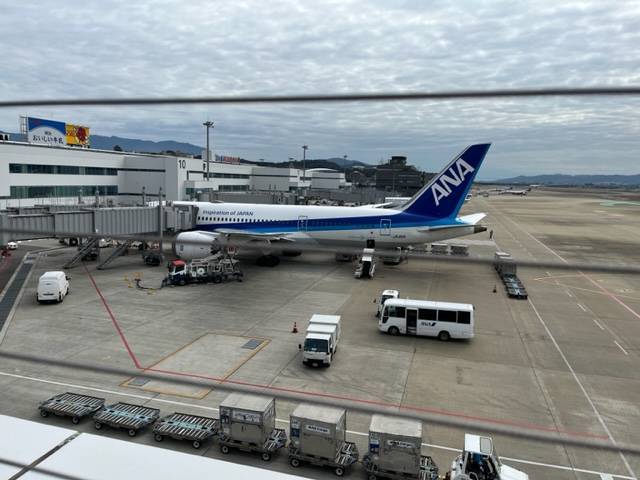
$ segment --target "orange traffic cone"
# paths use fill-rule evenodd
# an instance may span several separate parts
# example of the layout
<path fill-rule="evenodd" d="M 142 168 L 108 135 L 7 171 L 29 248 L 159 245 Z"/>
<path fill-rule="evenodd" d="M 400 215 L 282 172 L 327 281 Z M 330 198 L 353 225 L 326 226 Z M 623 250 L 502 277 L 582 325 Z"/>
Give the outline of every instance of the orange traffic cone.
<path fill-rule="evenodd" d="M 298 333 L 297 325 L 295 321 L 293 327 L 292 332 L 293 333 Z"/>

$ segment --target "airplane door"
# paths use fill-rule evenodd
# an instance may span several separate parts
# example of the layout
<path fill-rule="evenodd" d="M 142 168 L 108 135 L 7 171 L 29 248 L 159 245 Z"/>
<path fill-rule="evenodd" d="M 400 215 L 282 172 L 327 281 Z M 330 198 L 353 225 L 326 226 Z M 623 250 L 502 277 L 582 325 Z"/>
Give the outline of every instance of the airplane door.
<path fill-rule="evenodd" d="M 307 229 L 308 217 L 306 216 L 299 216 L 298 219 L 298 230 L 301 231 L 306 231 Z"/>
<path fill-rule="evenodd" d="M 418 314 L 418 309 L 410 309 L 406 308 L 406 320 L 407 334 L 412 335 L 416 335 L 417 320 Z"/>
<path fill-rule="evenodd" d="M 391 220 L 389 219 L 382 219 L 380 222 L 380 234 L 383 236 L 389 236 L 391 233 Z"/>

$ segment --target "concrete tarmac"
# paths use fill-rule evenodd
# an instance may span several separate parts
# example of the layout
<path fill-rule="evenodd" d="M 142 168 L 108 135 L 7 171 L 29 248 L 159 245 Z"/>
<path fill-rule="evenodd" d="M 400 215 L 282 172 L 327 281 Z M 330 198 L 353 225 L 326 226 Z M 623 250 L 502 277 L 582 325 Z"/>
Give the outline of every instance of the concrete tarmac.
<path fill-rule="evenodd" d="M 118 259 L 105 271 L 96 271 L 93 263 L 70 270 L 72 293 L 59 305 L 39 305 L 34 301 L 37 278 L 43 271 L 57 269 L 74 253 L 71 249 L 42 254 L 0 348 L 77 361 L 129 368 L 161 365 L 183 374 L 207 374 L 214 377 L 425 408 L 458 418 L 470 416 L 532 429 L 556 430 L 640 444 L 640 279 L 636 276 L 528 268 L 517 272 L 530 294 L 529 300 L 508 299 L 492 266 L 413 260 L 399 266 L 379 265 L 374 280 L 354 280 L 352 264 L 336 263 L 330 255 L 308 254 L 293 258 L 285 257 L 277 268 L 259 267 L 243 260 L 246 281 L 148 290 L 135 289 L 131 279 L 141 273 L 144 285 L 157 287 L 166 272 L 163 267 L 145 267 L 136 255 Z M 470 200 L 463 213 L 487 212 L 486 225 L 495 232 L 492 242 L 486 233 L 468 237 L 471 255 L 491 255 L 497 248 L 526 260 L 593 261 L 626 264 L 639 262 L 640 207 L 583 194 L 537 191 L 526 197 L 497 196 Z M 159 407 L 165 415 L 177 410 L 216 416 L 218 403 L 226 396 L 222 391 L 185 392 L 164 384 L 134 387 L 124 378 L 98 373 L 75 372 L 46 365 L 31 365 L 0 361 L 0 413 L 70 427 L 68 419 L 38 417 L 38 402 L 66 390 L 104 395 L 110 401 L 138 402 Z M 436 339 L 388 336 L 378 332 L 373 300 L 386 288 L 399 289 L 403 297 L 473 303 L 476 309 L 476 337 L 469 341 L 440 342 Z M 494 436 L 495 444 L 505 463 L 528 473 L 531 478 L 585 479 L 630 478 L 640 473 L 639 457 Z M 343 335 L 332 367 L 315 369 L 303 366 L 298 348 L 308 320 L 313 313 L 342 314 Z M 268 465 L 253 455 L 236 452 L 224 457 L 213 442 L 195 452 L 188 443 L 169 441 L 157 444 L 149 434 L 129 439 L 124 432 L 104 430 L 103 435 L 289 472 L 284 452 Z M 433 456 L 444 474 L 462 443 L 464 431 L 424 425 L 424 453 Z M 348 415 L 349 437 L 366 453 L 369 418 L 360 414 Z M 309 478 L 333 478 L 331 471 L 305 466 L 293 472 Z M 277 404 L 277 416 L 285 422 L 295 406 L 286 402 Z M 256 353 L 243 349 L 244 341 L 254 338 L 264 342 Z M 89 419 L 75 428 L 94 433 Z M 300 333 L 290 333 L 295 321 Z"/>

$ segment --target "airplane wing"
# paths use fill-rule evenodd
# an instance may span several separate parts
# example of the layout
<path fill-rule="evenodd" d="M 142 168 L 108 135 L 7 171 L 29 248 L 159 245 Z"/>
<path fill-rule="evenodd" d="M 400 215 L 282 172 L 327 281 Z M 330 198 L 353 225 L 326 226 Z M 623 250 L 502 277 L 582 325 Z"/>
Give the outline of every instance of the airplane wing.
<path fill-rule="evenodd" d="M 245 240 L 277 241 L 281 240 L 294 241 L 293 239 L 289 238 L 290 232 L 250 232 L 245 230 L 225 228 L 218 228 L 213 231 L 220 234 Z"/>
<path fill-rule="evenodd" d="M 465 223 L 470 225 L 474 225 L 476 224 L 484 218 L 486 217 L 486 213 L 478 213 L 469 215 L 463 216 L 458 218 Z"/>
<path fill-rule="evenodd" d="M 420 232 L 426 232 L 438 230 L 451 229 L 468 227 L 477 225 L 486 215 L 485 213 L 478 213 L 464 216 L 458 218 L 463 223 L 444 225 L 439 225 L 416 229 Z M 478 229 L 483 229 L 486 227 L 478 227 Z"/>
<path fill-rule="evenodd" d="M 386 203 L 374 204 L 362 205 L 355 208 L 384 208 L 389 206 L 393 206 L 395 204 L 392 202 L 384 202 Z"/>

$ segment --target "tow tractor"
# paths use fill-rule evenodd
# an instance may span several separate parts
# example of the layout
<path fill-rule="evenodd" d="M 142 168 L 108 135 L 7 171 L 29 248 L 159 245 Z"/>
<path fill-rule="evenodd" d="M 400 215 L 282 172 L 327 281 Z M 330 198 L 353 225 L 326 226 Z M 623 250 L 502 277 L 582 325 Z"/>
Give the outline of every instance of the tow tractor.
<path fill-rule="evenodd" d="M 494 448 L 492 438 L 471 434 L 465 434 L 465 438 L 464 451 L 452 462 L 451 469 L 445 476 L 445 480 L 528 480 L 529 476 L 525 473 L 509 466 L 502 464 Z"/>
<path fill-rule="evenodd" d="M 374 253 L 376 251 L 372 248 L 364 248 L 362 254 L 358 260 L 358 261 L 354 275 L 355 278 L 373 278 L 375 272 L 376 264 Z"/>
<path fill-rule="evenodd" d="M 182 286 L 191 283 L 205 283 L 209 282 L 218 283 L 232 279 L 239 281 L 243 280 L 243 274 L 238 265 L 239 261 L 227 253 L 220 253 L 201 259 L 196 259 L 186 262 L 183 260 L 174 260 L 169 263 L 168 268 L 169 272 L 164 281 L 164 285 L 178 285 Z"/>

